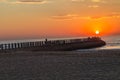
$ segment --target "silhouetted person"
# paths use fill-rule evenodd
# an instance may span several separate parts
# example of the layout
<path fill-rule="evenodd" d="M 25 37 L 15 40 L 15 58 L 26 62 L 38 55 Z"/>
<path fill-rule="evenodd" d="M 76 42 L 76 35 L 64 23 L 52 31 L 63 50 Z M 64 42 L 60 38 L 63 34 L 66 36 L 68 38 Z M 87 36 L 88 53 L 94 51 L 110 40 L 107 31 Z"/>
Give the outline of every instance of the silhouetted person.
<path fill-rule="evenodd" d="M 47 42 L 48 41 L 46 37 L 45 42 Z"/>
<path fill-rule="evenodd" d="M 45 44 L 47 44 L 47 40 L 48 41 L 46 37 L 45 42 Z"/>

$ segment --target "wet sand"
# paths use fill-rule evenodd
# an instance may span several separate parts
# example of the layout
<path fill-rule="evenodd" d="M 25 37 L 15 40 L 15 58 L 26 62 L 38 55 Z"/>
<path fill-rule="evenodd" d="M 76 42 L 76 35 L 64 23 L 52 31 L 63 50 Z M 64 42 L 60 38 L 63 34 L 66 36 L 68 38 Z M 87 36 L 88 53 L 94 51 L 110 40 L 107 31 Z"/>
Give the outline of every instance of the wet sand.
<path fill-rule="evenodd" d="M 85 51 L 78 52 L 74 51 L 68 52 L 46 52 L 23 52 L 25 51 L 18 52 L 4 53 L 0 53 L 0 80 L 120 80 L 120 75 L 119 77 L 120 71 L 120 50 L 102 50 L 100 51 L 89 51 L 83 52 Z"/>

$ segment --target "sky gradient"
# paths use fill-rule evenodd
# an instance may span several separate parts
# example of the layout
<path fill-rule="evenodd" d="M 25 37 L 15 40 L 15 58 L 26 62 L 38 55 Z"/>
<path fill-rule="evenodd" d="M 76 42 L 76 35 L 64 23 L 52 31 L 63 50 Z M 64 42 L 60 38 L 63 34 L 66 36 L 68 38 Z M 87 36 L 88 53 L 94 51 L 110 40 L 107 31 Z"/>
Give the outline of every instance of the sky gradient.
<path fill-rule="evenodd" d="M 93 36 L 95 35 L 95 31 L 98 30 L 100 31 L 100 36 L 113 35 L 120 35 L 120 10 L 120 0 L 0 0 L 0 39 L 8 39 L 33 38 L 37 38 L 56 37 L 72 37 L 77 36 L 75 37 L 88 36 Z"/>

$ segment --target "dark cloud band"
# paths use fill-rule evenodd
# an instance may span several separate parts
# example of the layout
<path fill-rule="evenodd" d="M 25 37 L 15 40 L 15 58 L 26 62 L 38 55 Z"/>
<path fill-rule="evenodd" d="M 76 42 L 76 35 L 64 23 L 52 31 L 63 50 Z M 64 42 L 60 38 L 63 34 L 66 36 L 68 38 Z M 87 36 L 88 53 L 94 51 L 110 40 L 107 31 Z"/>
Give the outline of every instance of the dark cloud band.
<path fill-rule="evenodd" d="M 21 2 L 43 2 L 43 0 L 18 0 Z"/>

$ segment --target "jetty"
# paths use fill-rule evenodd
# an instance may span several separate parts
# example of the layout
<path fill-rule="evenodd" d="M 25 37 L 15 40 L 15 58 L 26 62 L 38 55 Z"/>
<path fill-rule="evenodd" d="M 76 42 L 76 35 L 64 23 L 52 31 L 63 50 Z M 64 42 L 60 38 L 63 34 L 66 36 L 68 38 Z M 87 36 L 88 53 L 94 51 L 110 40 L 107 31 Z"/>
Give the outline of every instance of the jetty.
<path fill-rule="evenodd" d="M 70 51 L 80 49 L 85 49 L 99 47 L 104 46 L 106 44 L 105 41 L 104 41 L 99 37 L 89 37 L 87 38 L 77 39 L 73 39 L 57 40 L 50 40 L 44 39 L 46 40 L 42 41 L 26 42 L 12 43 L 3 44 L 0 44 L 0 52 L 16 51 Z"/>

